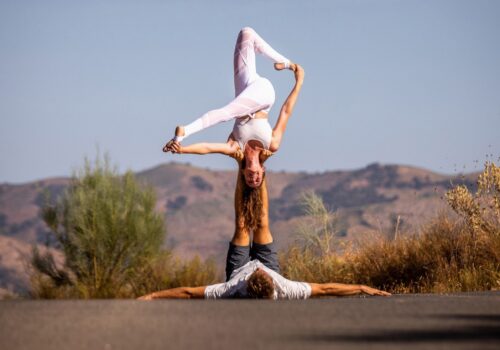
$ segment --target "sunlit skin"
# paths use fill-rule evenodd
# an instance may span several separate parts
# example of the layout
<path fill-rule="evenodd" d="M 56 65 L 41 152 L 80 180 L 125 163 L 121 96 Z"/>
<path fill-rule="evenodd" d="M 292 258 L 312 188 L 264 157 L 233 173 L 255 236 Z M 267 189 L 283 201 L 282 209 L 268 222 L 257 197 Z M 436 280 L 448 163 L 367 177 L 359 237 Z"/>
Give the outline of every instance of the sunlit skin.
<path fill-rule="evenodd" d="M 242 151 L 245 157 L 246 166 L 243 170 L 245 181 L 249 187 L 255 188 L 261 186 L 265 167 L 262 165 L 269 155 L 263 156 L 264 149 L 262 143 L 255 140 L 248 142 L 244 150 L 241 150 L 239 144 L 234 139 L 232 133 L 226 143 L 199 143 L 185 146 L 173 141 L 169 141 L 163 148 L 163 152 L 171 152 L 177 154 L 200 154 L 219 153 L 235 157 L 238 151 Z M 294 73 L 295 81 L 294 87 L 285 101 L 280 111 L 279 117 L 273 130 L 269 151 L 273 153 L 278 151 L 289 119 L 293 111 L 304 80 L 304 70 L 299 64 L 291 63 L 289 69 Z M 257 111 L 253 118 L 268 118 L 268 114 L 263 111 Z M 184 136 L 185 132 L 183 126 L 177 126 L 175 133 L 176 136 Z M 282 70 L 286 68 L 283 63 L 276 63 L 274 66 L 276 70 Z"/>

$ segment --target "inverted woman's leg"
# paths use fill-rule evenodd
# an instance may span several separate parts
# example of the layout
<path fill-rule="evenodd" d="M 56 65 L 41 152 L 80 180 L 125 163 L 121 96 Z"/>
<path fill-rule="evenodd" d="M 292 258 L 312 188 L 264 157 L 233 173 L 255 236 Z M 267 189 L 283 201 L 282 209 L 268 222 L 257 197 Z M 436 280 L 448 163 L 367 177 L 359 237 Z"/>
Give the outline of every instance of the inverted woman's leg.
<path fill-rule="evenodd" d="M 216 124 L 255 113 L 261 110 L 268 110 L 272 105 L 274 103 L 275 95 L 274 89 L 271 84 L 267 79 L 259 79 L 249 86 L 232 101 L 222 108 L 212 110 L 206 113 L 201 117 L 184 127 L 185 134 L 183 138 L 188 136 L 201 130 L 212 126 Z"/>
<path fill-rule="evenodd" d="M 249 27 L 244 27 L 239 33 L 235 47 L 234 54 L 234 74 L 235 96 L 237 96 L 250 84 L 257 78 L 255 53 L 262 54 L 274 61 L 276 63 L 289 63 L 290 61 L 276 51 L 263 39 L 259 35 L 255 30 Z"/>
<path fill-rule="evenodd" d="M 212 110 L 206 113 L 202 116 L 184 127 L 184 135 L 178 138 L 179 141 L 190 135 L 219 123 L 254 113 L 264 109 L 269 109 L 274 102 L 274 90 L 270 84 L 265 82 L 260 82 L 260 85 L 250 88 L 250 85 L 256 81 L 259 76 L 256 71 L 255 56 L 256 52 L 264 55 L 277 63 L 289 63 L 289 60 L 277 52 L 266 42 L 250 27 L 245 27 L 239 33 L 235 47 L 234 58 L 234 72 L 235 92 L 236 98 L 227 105 L 221 108 Z"/>

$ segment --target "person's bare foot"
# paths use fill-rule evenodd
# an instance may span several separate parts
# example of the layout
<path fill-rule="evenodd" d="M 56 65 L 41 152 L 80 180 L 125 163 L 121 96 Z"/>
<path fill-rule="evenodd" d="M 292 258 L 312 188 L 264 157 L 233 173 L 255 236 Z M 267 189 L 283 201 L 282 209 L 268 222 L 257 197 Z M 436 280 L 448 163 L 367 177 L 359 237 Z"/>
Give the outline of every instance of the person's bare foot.
<path fill-rule="evenodd" d="M 174 139 L 171 139 L 171 140 L 167 142 L 165 146 L 164 146 L 162 150 L 166 153 L 171 152 L 172 149 L 171 148 L 174 141 Z"/>
<path fill-rule="evenodd" d="M 167 143 L 163 148 L 163 152 L 171 152 L 172 150 L 172 146 L 175 140 L 175 138 L 174 138 L 167 142 Z M 183 126 L 177 126 L 175 131 L 175 135 L 178 136 L 183 136 L 185 135 L 185 131 Z"/>
<path fill-rule="evenodd" d="M 274 66 L 275 69 L 278 70 L 282 70 L 286 68 L 285 63 L 275 63 Z M 294 63 L 290 62 L 289 65 L 288 69 L 294 71 L 296 66 Z"/>
<path fill-rule="evenodd" d="M 175 131 L 175 135 L 178 136 L 185 136 L 185 131 L 183 126 L 177 126 Z"/>

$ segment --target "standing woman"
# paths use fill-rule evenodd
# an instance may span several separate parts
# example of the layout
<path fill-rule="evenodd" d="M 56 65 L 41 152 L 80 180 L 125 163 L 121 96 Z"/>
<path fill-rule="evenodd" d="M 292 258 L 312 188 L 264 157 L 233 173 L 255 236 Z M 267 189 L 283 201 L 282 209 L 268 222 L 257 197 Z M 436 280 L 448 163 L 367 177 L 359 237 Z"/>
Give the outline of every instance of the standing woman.
<path fill-rule="evenodd" d="M 233 157 L 239 161 L 241 171 L 247 186 L 254 189 L 261 186 L 265 173 L 264 162 L 273 152 L 278 150 L 289 118 L 293 110 L 304 79 L 304 72 L 301 66 L 291 62 L 277 52 L 268 44 L 251 28 L 245 27 L 239 33 L 234 52 L 234 69 L 235 99 L 225 106 L 208 112 L 190 124 L 183 126 L 178 126 L 175 131 L 175 137 L 167 143 L 163 149 L 164 152 L 195 154 L 222 153 Z M 275 127 L 271 128 L 268 119 L 268 113 L 275 101 L 275 94 L 273 86 L 269 80 L 258 75 L 256 71 L 255 52 L 266 56 L 275 62 L 274 67 L 278 70 L 289 69 L 293 71 L 295 76 L 295 85 L 282 107 Z M 203 129 L 224 121 L 229 121 L 235 119 L 233 130 L 226 143 L 200 143 L 182 147 L 181 143 L 186 137 Z"/>

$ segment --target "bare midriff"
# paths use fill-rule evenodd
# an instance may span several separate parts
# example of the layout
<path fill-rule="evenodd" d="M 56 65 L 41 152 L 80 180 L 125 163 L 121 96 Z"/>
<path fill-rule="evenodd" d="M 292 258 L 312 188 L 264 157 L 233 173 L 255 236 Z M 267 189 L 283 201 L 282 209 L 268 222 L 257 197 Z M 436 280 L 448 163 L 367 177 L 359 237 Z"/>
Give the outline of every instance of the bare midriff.
<path fill-rule="evenodd" d="M 268 117 L 268 113 L 263 111 L 259 111 L 255 113 L 254 118 L 257 119 L 264 119 Z"/>

